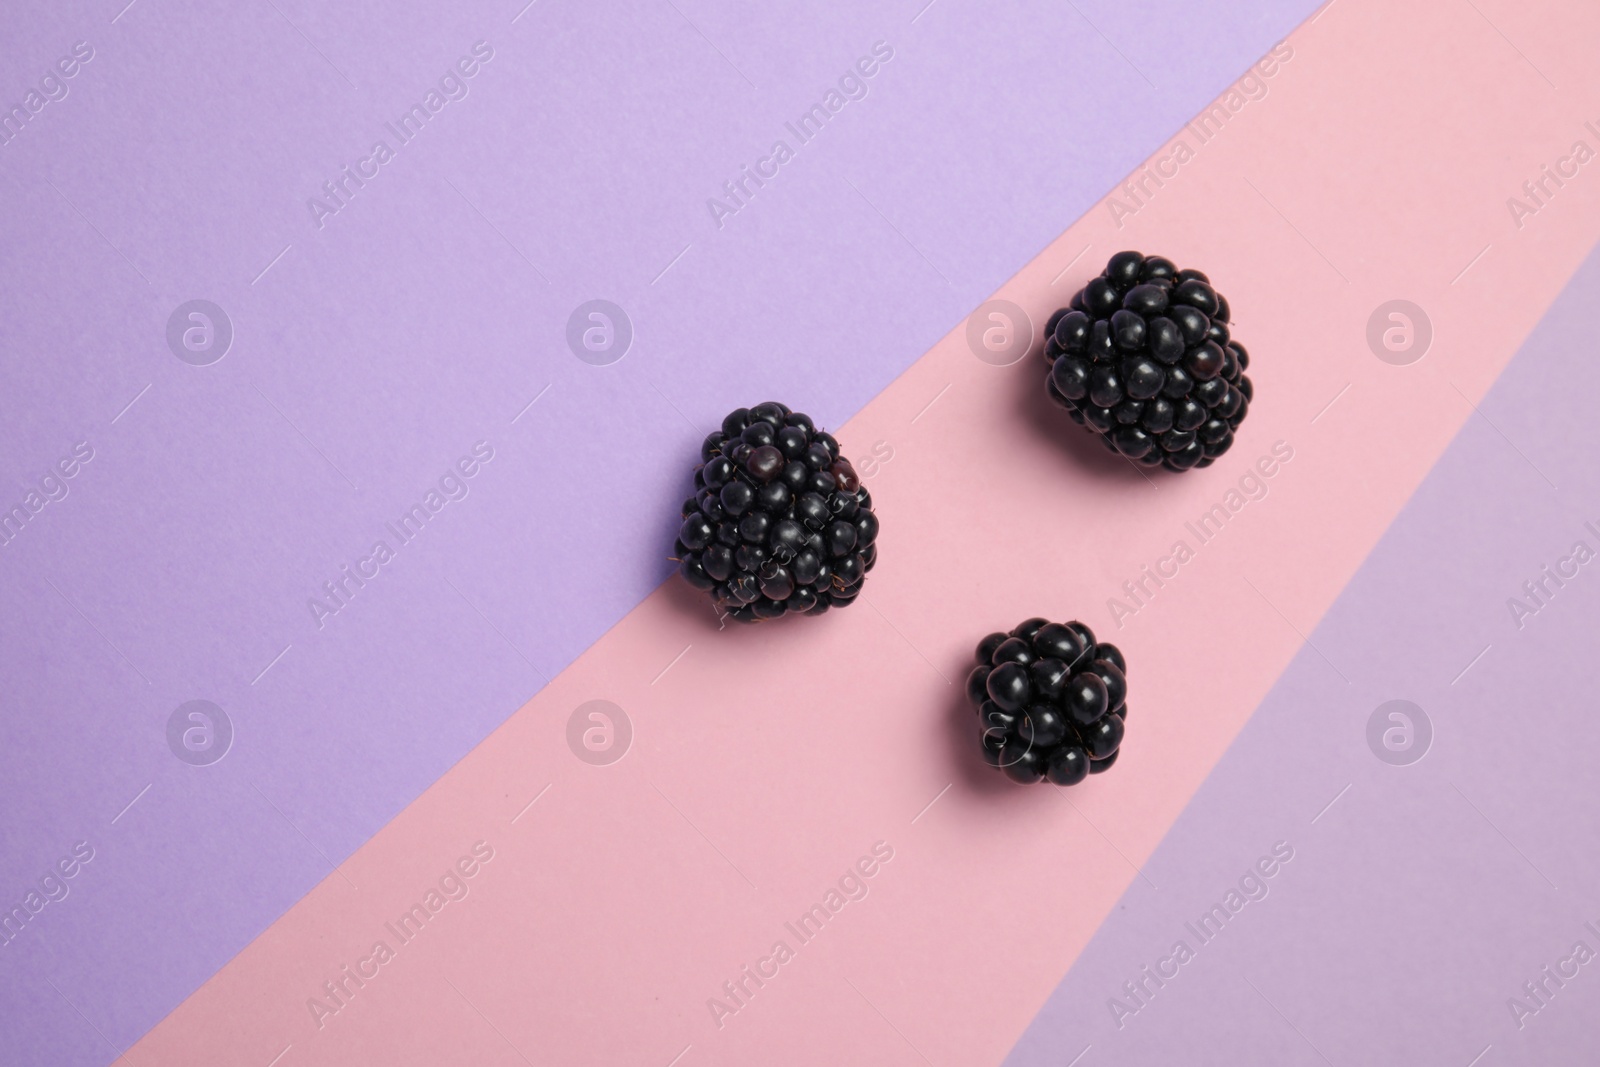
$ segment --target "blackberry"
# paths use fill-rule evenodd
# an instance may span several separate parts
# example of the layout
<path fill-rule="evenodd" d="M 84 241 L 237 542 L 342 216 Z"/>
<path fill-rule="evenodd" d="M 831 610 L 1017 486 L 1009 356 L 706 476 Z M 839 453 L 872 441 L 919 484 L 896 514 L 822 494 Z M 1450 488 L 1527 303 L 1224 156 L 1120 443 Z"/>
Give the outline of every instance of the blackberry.
<path fill-rule="evenodd" d="M 966 691 L 979 716 L 979 744 L 984 760 L 1018 782 L 1029 783 L 1045 779 L 1068 787 L 1111 767 L 1120 751 L 1126 715 L 1126 666 L 1121 651 L 1109 643 L 1097 643 L 1091 629 L 1077 621 L 1060 624 L 1033 617 L 1005 633 L 990 633 L 976 648 L 976 665 L 967 678 Z"/>
<path fill-rule="evenodd" d="M 774 401 L 732 411 L 704 442 L 694 478 L 695 494 L 684 502 L 674 554 L 683 577 L 693 586 L 710 591 L 717 610 L 740 622 L 756 622 L 796 613 L 815 615 L 853 603 L 877 557 L 875 541 L 879 530 L 870 495 L 832 436 L 816 428 L 810 418 Z"/>
<path fill-rule="evenodd" d="M 1112 256 L 1104 270 L 1047 320 L 1044 354 L 1051 367 L 1046 379 L 1048 394 L 1077 422 L 1095 432 L 1106 447 L 1148 467 L 1161 466 L 1177 471 L 1207 466 L 1228 450 L 1253 398 L 1253 386 L 1244 372 L 1250 362 L 1247 351 L 1230 335 L 1228 302 L 1199 270 L 1180 270 L 1166 258 L 1126 250 Z"/>

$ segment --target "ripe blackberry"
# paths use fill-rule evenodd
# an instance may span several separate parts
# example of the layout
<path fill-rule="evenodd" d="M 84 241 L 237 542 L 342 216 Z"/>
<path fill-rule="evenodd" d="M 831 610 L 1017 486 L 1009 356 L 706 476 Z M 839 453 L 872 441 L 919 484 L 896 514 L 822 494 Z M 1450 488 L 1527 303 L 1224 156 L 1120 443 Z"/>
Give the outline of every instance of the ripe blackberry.
<path fill-rule="evenodd" d="M 684 502 L 674 555 L 684 578 L 693 586 L 711 591 L 715 607 L 737 621 L 756 622 L 801 612 L 814 615 L 853 603 L 875 561 L 879 525 L 867 490 L 831 435 L 816 429 L 811 419 L 778 402 L 734 410 L 702 444 L 701 463 L 694 475 L 695 495 Z"/>
<path fill-rule="evenodd" d="M 1168 259 L 1125 251 L 1113 255 L 1101 275 L 1093 279 L 1047 321 L 1044 354 L 1051 367 L 1046 380 L 1050 397 L 1068 410 L 1072 420 L 1093 430 L 1107 448 L 1146 466 L 1163 466 L 1176 471 L 1207 466 L 1228 450 L 1253 398 L 1253 385 L 1243 373 L 1249 362 L 1248 352 L 1229 334 L 1229 305 L 1199 270 L 1180 270 Z"/>
<path fill-rule="evenodd" d="M 1033 617 L 1005 633 L 991 633 L 976 648 L 977 664 L 967 678 L 966 691 L 980 718 L 979 743 L 984 760 L 1018 782 L 1029 783 L 1045 779 L 1066 787 L 1111 767 L 1120 751 L 1126 713 L 1125 659 L 1113 644 L 1098 643 L 1089 627 L 1075 621 L 1064 625 Z"/>

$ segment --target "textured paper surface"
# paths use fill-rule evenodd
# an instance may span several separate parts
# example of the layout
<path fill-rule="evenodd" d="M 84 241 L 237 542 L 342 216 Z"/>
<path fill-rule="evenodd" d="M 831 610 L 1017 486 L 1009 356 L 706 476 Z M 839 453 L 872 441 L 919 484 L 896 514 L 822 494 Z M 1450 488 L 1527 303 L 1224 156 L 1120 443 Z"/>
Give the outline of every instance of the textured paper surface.
<path fill-rule="evenodd" d="M 1557 92 L 1485 22 L 1345 0 L 1289 38 L 1295 56 L 1271 85 L 1118 230 L 1102 204 L 998 293 L 1042 319 L 1115 247 L 1157 244 L 1179 261 L 1201 261 L 1231 299 L 1261 397 L 1231 454 L 1205 475 L 1148 482 L 1069 429 L 1039 395 L 1039 364 L 997 368 L 975 359 L 961 329 L 946 337 L 840 431 L 848 453 L 894 450 L 870 484 L 884 519 L 881 559 L 861 604 L 814 625 L 719 631 L 704 602 L 674 582 L 650 597 L 155 1030 L 133 1054 L 334 1063 L 360 1055 L 413 1063 L 452 1057 L 511 1063 L 543 1056 L 575 1062 L 999 1062 L 1123 895 L 1240 727 L 1274 684 L 1593 244 L 1600 225 L 1594 194 L 1578 179 L 1517 230 L 1505 200 L 1582 134 L 1585 22 L 1540 37 L 1541 58 L 1567 88 Z M 1117 635 L 1131 662 L 1130 745 L 1115 772 L 1071 794 L 1015 790 L 972 759 L 971 721 L 955 684 L 977 634 L 1038 612 L 1072 614 Z M 496 849 L 470 889 L 320 1027 L 308 1004 L 476 840 Z M 1250 502 L 1119 632 L 1104 606 L 1280 442 L 1294 449 L 1263 499 Z M 893 850 L 861 900 L 848 903 L 730 1018 L 708 1007 L 879 840 Z M 632 748 L 604 768 L 576 761 L 564 742 L 569 715 L 590 699 L 613 700 L 633 722 Z M 1380 360 L 1367 345 L 1368 317 L 1395 298 L 1420 304 L 1433 326 L 1430 353 L 1407 367 Z M 1274 906 L 1306 865 L 1284 870 Z M 1314 684 L 1345 687 L 1330 665 Z M 1061 1063 L 1078 1054 L 1049 1038 Z"/>
<path fill-rule="evenodd" d="M 9 1052 L 23 1062 L 100 1063 L 125 1048 L 319 881 L 659 584 L 689 461 L 704 430 L 730 408 L 780 395 L 832 426 L 854 413 L 1308 12 L 1312 2 L 1191 4 L 1143 28 L 1108 4 L 830 3 L 795 9 L 707 2 L 382 4 L 115 0 L 11 9 L 0 33 L 0 106 L 19 105 L 0 147 L 0 286 L 6 294 L 2 505 L 9 510 L 80 442 L 94 457 L 0 549 L 5 695 L 0 891 L 15 902 L 79 840 L 96 850 L 65 900 L 46 906 L 0 965 Z M 592 367 L 568 349 L 568 316 L 594 298 L 624 307 L 635 337 L 621 362 Z M 169 748 L 168 717 L 194 699 L 223 708 L 235 734 L 222 762 L 190 767 Z M 782 140 L 795 154 L 718 229 L 706 204 Z M 227 351 L 184 311 L 196 299 L 219 306 L 232 330 Z M 386 531 L 433 490 L 442 504 L 408 544 Z M 891 57 L 836 104 L 826 95 L 881 43 Z M 307 605 L 330 582 L 348 583 L 349 606 L 318 620 Z M 468 481 L 440 484 L 481 440 L 495 456 Z M 345 578 L 382 539 L 394 554 L 364 586 Z M 805 144 L 786 130 L 816 105 L 831 117 Z"/>

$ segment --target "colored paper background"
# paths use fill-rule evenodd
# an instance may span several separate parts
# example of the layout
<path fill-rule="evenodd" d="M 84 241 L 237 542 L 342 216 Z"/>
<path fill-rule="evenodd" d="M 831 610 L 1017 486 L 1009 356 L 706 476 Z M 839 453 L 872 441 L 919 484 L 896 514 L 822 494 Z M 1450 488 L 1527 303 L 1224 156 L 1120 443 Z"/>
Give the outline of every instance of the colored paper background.
<path fill-rule="evenodd" d="M 1085 3 L 1070 10 L 876 7 L 753 16 L 707 7 L 217 10 L 144 1 L 119 12 L 63 8 L 5 45 L 8 65 L 39 70 L 81 38 L 97 55 L 0 155 L 17 231 L 3 268 L 26 329 L 9 371 L 16 491 L 80 439 L 96 458 L 3 552 L 12 604 L 3 651 L 18 713 L 5 726 L 11 820 L 0 846 L 17 892 L 77 839 L 93 840 L 97 857 L 4 953 L 23 1062 L 107 1062 L 204 981 L 128 1058 L 178 1062 L 679 1061 L 998 1062 L 1129 886 L 1197 787 L 1595 239 L 1594 199 L 1580 179 L 1517 229 L 1504 200 L 1584 132 L 1591 19 L 1555 4 L 1532 19 L 1486 5 L 1449 13 L 1342 0 L 1292 36 L 1293 58 L 1155 196 L 1102 201 L 999 292 L 1041 320 L 1117 246 L 1143 245 L 1204 266 L 1230 295 L 1263 397 L 1229 459 L 1204 476 L 1147 483 L 1105 459 L 1039 400 L 1035 364 L 996 369 L 973 358 L 958 322 L 1021 263 L 1174 135 L 1310 8 L 1195 6 L 1162 20 Z M 729 407 L 774 395 L 809 408 L 859 456 L 883 441 L 895 454 L 872 485 L 885 521 L 883 559 L 863 604 L 815 625 L 719 632 L 705 603 L 670 583 L 598 639 L 653 587 L 697 437 Z M 1113 775 L 1063 799 L 976 774 L 951 688 L 976 633 L 1042 610 L 1114 626 L 1099 607 L 1279 438 L 1296 449 L 1270 490 L 1121 634 L 1149 727 Z M 322 1029 L 304 1003 L 479 838 L 497 848 L 468 896 Z M 897 855 L 771 989 L 716 1029 L 704 1003 L 879 838 Z M 879 38 L 897 53 L 828 127 L 718 231 L 703 202 Z M 483 71 L 319 231 L 302 204 L 480 38 L 496 49 Z M 496 455 L 418 539 L 319 631 L 304 604 L 481 439 Z M 227 760 L 201 769 L 175 761 L 163 731 L 174 706 L 200 696 L 225 706 L 238 732 Z M 600 696 L 629 710 L 638 749 L 610 768 L 578 764 L 563 741 L 571 709 Z M 176 361 L 163 336 L 171 309 L 196 296 L 222 303 L 238 334 L 226 359 L 202 369 Z M 1394 297 L 1421 303 L 1436 330 L 1431 355 L 1411 368 L 1380 364 L 1365 347 L 1367 316 Z M 621 363 L 591 368 L 565 348 L 567 314 L 594 296 L 626 307 L 638 337 Z"/>
<path fill-rule="evenodd" d="M 1118 229 L 1103 203 L 998 292 L 1040 318 L 1095 269 L 1083 251 L 1159 242 L 1181 262 L 1199 257 L 1231 298 L 1262 397 L 1234 451 L 1210 476 L 1146 482 L 1065 428 L 1037 393 L 1037 367 L 986 365 L 955 330 L 840 430 L 847 452 L 894 451 L 870 484 L 885 522 L 880 563 L 862 604 L 819 625 L 719 631 L 698 597 L 671 582 L 637 609 L 152 1033 L 134 1053 L 337 1062 L 360 1053 L 407 1063 L 453 1055 L 509 1064 L 541 1055 L 576 1062 L 1000 1062 L 1094 933 L 1146 890 L 1139 870 L 1322 618 L 1595 241 L 1596 200 L 1579 181 L 1518 230 L 1505 197 L 1580 134 L 1584 112 L 1544 82 L 1489 25 L 1345 2 L 1290 37 L 1295 57 L 1262 108 L 1248 110 Z M 1061 610 L 1116 634 L 1134 666 L 1130 747 L 1114 772 L 1073 793 L 1020 792 L 973 763 L 970 720 L 955 686 L 975 634 L 1035 612 Z M 468 897 L 319 1028 L 307 1003 L 474 840 L 498 850 Z M 1121 631 L 1101 607 L 1281 441 L 1294 451 L 1255 500 Z M 849 904 L 731 1019 L 707 1006 L 877 840 L 894 849 L 863 900 Z M 573 760 L 563 737 L 570 713 L 590 699 L 614 700 L 633 720 L 634 744 L 622 762 L 598 769 Z M 1381 361 L 1366 343 L 1368 317 L 1396 297 L 1417 302 L 1433 325 L 1429 353 L 1408 367 Z M 1574 34 L 1544 40 L 1546 63 L 1578 98 L 1583 70 Z M 1037 1039 L 1062 1063 L 1079 1053 L 1043 1020 Z M 1447 77 L 1463 61 L 1498 75 L 1471 85 Z M 1352 172 L 1345 161 L 1397 144 L 1381 166 Z M 1317 686 L 1347 686 L 1322 655 Z M 1164 890 L 1180 900 L 1190 885 L 1181 866 Z M 1288 897 L 1292 863 L 1263 908 Z"/>
<path fill-rule="evenodd" d="M 101 1063 L 139 1037 L 661 582 L 676 508 L 699 437 L 729 408 L 782 394 L 831 425 L 853 413 L 1310 9 L 1309 2 L 1195 5 L 1155 33 L 1134 33 L 1109 5 L 822 4 L 767 12 L 725 3 L 235 5 L 141 0 L 14 13 L 0 46 L 4 100 L 21 102 L 78 40 L 94 54 L 0 150 L 6 234 L 0 265 L 8 312 L 3 448 L 8 505 L 80 440 L 96 457 L 4 550 L 6 731 L 0 865 L 15 898 L 78 839 L 100 854 L 65 906 L 41 915 L 0 976 L 22 1059 Z M 881 40 L 895 55 L 740 214 L 715 227 L 706 204 Z M 307 606 L 481 440 L 496 458 L 335 617 L 317 620 Z M 195 698 L 222 706 L 237 734 L 224 763 L 194 769 L 168 750 L 168 716 Z M 624 306 L 637 338 L 620 363 L 594 368 L 567 349 L 568 316 L 594 297 Z M 168 317 L 193 298 L 221 305 L 236 335 L 221 361 L 194 368 L 168 350 Z M 406 144 L 388 130 L 481 41 L 493 52 Z M 315 226 L 308 200 L 341 178 L 349 202 Z M 340 170 L 369 158 L 381 137 L 394 155 L 358 188 Z"/>

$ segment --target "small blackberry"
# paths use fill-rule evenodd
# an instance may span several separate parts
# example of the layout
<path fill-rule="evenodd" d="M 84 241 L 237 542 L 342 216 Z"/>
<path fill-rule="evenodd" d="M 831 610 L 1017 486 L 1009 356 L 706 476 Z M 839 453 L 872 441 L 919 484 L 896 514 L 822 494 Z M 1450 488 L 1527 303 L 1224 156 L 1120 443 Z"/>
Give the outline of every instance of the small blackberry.
<path fill-rule="evenodd" d="M 1120 751 L 1126 713 L 1125 659 L 1115 645 L 1097 642 L 1090 628 L 1077 621 L 1060 624 L 1033 617 L 1005 633 L 990 633 L 976 648 L 977 664 L 967 678 L 966 691 L 980 718 L 979 743 L 984 760 L 1018 782 L 1029 783 L 1045 779 L 1066 787 L 1111 767 Z"/>
<path fill-rule="evenodd" d="M 1168 259 L 1125 251 L 1112 256 L 1104 270 L 1047 320 L 1044 354 L 1051 367 L 1046 380 L 1050 398 L 1067 409 L 1072 420 L 1093 430 L 1107 448 L 1146 466 L 1163 466 L 1176 471 L 1207 466 L 1228 450 L 1253 398 L 1246 351 L 1229 333 L 1230 306 L 1199 270 L 1180 270 Z"/>
<path fill-rule="evenodd" d="M 816 429 L 811 419 L 778 402 L 734 410 L 703 443 L 694 479 L 695 495 L 685 501 L 674 553 L 681 575 L 693 586 L 710 591 L 716 608 L 739 622 L 757 622 L 793 613 L 817 614 L 853 603 L 877 557 L 875 541 L 879 528 L 869 493 L 831 435 Z"/>

